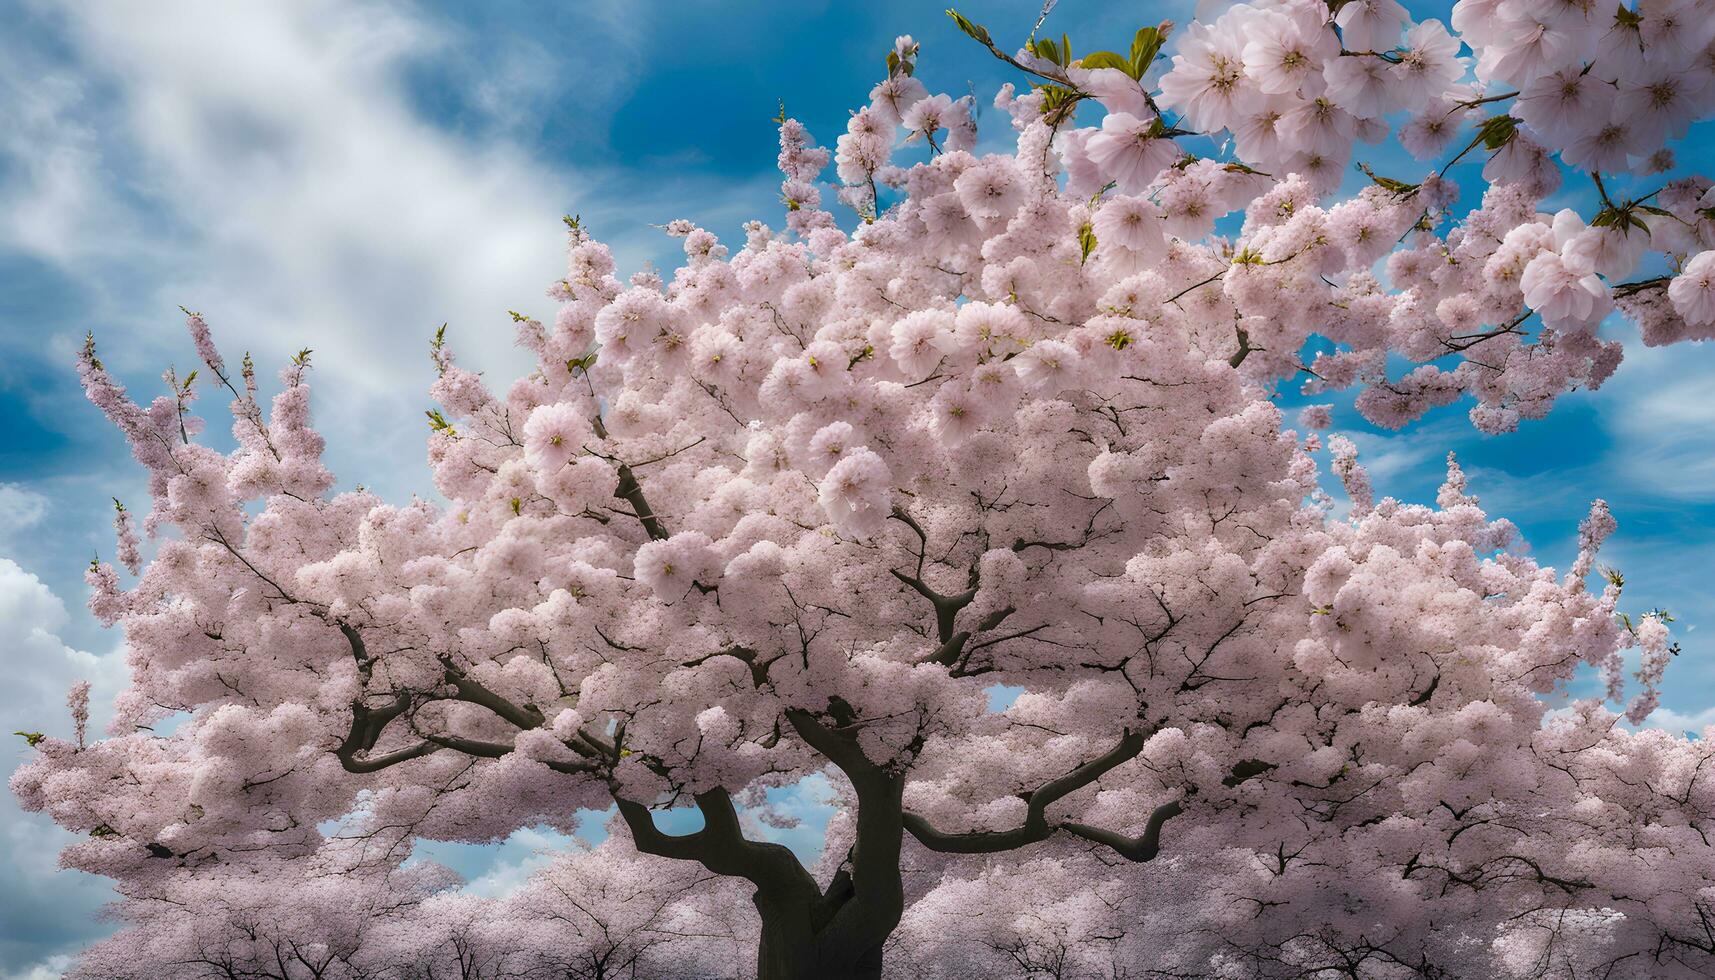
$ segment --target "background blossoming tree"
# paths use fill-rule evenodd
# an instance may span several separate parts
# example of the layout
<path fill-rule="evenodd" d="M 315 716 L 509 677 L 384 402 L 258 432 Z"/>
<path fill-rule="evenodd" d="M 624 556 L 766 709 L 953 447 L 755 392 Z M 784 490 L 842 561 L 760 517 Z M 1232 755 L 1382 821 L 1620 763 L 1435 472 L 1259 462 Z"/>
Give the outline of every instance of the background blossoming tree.
<path fill-rule="evenodd" d="M 1591 589 L 1596 551 L 1616 525 L 1598 500 L 1564 576 L 1524 556 L 1512 525 L 1484 514 L 1453 460 L 1434 508 L 1376 499 L 1350 441 L 1284 429 L 1274 391 L 1354 389 L 1365 417 L 1395 427 L 1468 394 L 1477 427 L 1499 433 L 1612 375 L 1623 351 L 1597 328 L 1618 307 L 1652 344 L 1708 338 L 1715 327 L 1715 221 L 1705 177 L 1650 178 L 1673 167 L 1669 146 L 1715 99 L 1707 3 L 1618 6 L 1460 0 L 1449 29 L 1386 0 L 1238 4 L 1207 23 L 1141 29 L 1121 50 L 1075 54 L 1068 39 L 1036 38 L 1016 53 L 958 14 L 959 27 L 1031 80 L 994 101 L 1017 139 L 1011 151 L 980 153 L 973 100 L 929 93 L 907 37 L 831 154 L 781 113 L 784 230 L 752 222 L 736 254 L 703 229 L 675 222 L 687 261 L 672 277 L 618 277 L 609 251 L 569 218 L 569 263 L 551 323 L 514 315 L 537 369 L 495 393 L 436 335 L 429 458 L 444 503 L 387 504 L 362 491 L 335 493 L 310 418 L 306 351 L 265 410 L 252 365 L 226 363 L 199 314 L 188 315 L 206 389 L 231 399 L 233 451 L 200 443 L 191 376 L 145 407 L 134 402 L 87 346 L 79 365 L 89 397 L 125 434 L 150 477 L 152 561 L 120 509 L 119 565 L 90 568 L 96 615 L 124 626 L 133 676 L 107 740 L 32 739 L 40 754 L 12 779 L 24 803 L 89 836 L 64 856 L 144 902 L 246 871 L 268 882 L 322 853 L 329 820 L 380 843 L 379 875 L 411 838 L 483 841 L 614 805 L 637 850 L 745 886 L 761 919 L 755 970 L 763 978 L 879 977 L 888 948 L 913 972 L 951 970 L 977 947 L 1020 968 L 1231 976 L 1707 975 L 1715 961 L 1714 781 L 1706 742 L 1630 730 L 1594 699 L 1549 719 L 1547 701 L 1589 666 L 1633 723 L 1651 711 L 1673 648 L 1661 614 L 1623 615 L 1618 573 Z M 811 773 L 832 773 L 842 797 L 821 868 L 747 832 L 742 808 Z M 1391 135 L 1431 166 L 1338 196 L 1356 145 Z M 1598 208 L 1541 213 L 1566 170 L 1594 185 Z M 1460 205 L 1447 165 L 1486 155 L 1480 205 Z M 652 812 L 693 804 L 701 830 L 665 834 Z M 830 155 L 855 231 L 823 206 Z M 1349 512 L 1318 490 L 1318 452 L 1351 498 Z M 1003 711 L 989 705 L 996 684 L 1022 691 Z"/>
<path fill-rule="evenodd" d="M 723 882 L 694 864 L 641 857 L 621 839 L 560 854 L 509 897 L 483 900 L 447 890 L 457 877 L 432 863 L 405 867 L 375 858 L 372 838 L 336 840 L 314 854 L 272 865 L 264 876 L 253 866 L 175 875 L 160 890 L 120 906 L 124 929 L 86 951 L 70 975 L 81 980 L 159 980 L 164 977 L 290 980 L 321 978 L 348 980 L 615 980 L 644 977 L 661 980 L 738 976 L 742 969 L 735 961 L 750 948 L 748 910 L 734 881 Z"/>

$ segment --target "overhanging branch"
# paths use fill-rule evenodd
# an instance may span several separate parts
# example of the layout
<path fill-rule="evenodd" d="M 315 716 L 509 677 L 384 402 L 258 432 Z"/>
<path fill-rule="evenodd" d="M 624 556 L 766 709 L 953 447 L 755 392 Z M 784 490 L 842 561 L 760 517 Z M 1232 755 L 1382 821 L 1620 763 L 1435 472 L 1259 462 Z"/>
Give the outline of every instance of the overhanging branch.
<path fill-rule="evenodd" d="M 951 834 L 938 831 L 922 816 L 908 812 L 904 816 L 904 825 L 920 843 L 932 850 L 945 853 L 993 853 L 1010 850 L 1047 839 L 1059 828 L 1048 823 L 1045 814 L 1048 807 L 1074 792 L 1092 784 L 1108 772 L 1137 756 L 1148 737 L 1143 733 L 1128 730 L 1114 747 L 1104 754 L 1041 786 L 1027 796 L 1027 814 L 1021 826 L 1009 830 Z"/>

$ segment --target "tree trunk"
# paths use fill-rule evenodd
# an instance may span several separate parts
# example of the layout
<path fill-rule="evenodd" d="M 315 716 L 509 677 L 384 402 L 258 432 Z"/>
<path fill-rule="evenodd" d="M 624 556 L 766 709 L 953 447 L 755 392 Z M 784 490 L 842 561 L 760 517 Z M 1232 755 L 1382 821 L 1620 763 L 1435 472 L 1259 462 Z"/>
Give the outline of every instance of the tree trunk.
<path fill-rule="evenodd" d="M 822 889 L 789 849 L 780 844 L 746 839 L 735 806 L 725 788 L 694 794 L 705 827 L 687 836 L 663 835 L 645 806 L 616 795 L 616 804 L 640 851 L 669 858 L 698 861 L 713 873 L 744 878 L 756 886 L 753 900 L 762 921 L 756 968 L 759 980 L 881 980 L 885 943 L 902 918 L 903 891 L 900 861 L 903 833 L 903 780 L 864 758 L 852 733 L 825 728 L 808 713 L 788 708 L 787 717 L 811 746 L 825 755 L 848 775 L 857 794 L 856 834 L 850 853 L 826 890 Z"/>
<path fill-rule="evenodd" d="M 799 903 L 766 900 L 759 893 L 754 900 L 761 917 L 761 933 L 757 961 L 757 980 L 881 980 L 883 964 L 883 944 L 879 943 L 855 956 L 840 950 L 830 948 L 813 924 L 814 909 Z"/>
<path fill-rule="evenodd" d="M 825 891 L 810 884 L 815 896 L 806 903 L 804 890 L 790 878 L 783 887 L 771 887 L 767 879 L 751 878 L 759 884 L 756 902 L 763 923 L 758 959 L 758 980 L 881 980 L 885 944 L 904 912 L 900 861 L 903 833 L 903 781 L 867 760 L 850 733 L 831 731 L 803 712 L 788 710 L 788 718 L 807 743 L 828 757 L 849 777 L 857 796 L 855 840 L 846 860 Z"/>

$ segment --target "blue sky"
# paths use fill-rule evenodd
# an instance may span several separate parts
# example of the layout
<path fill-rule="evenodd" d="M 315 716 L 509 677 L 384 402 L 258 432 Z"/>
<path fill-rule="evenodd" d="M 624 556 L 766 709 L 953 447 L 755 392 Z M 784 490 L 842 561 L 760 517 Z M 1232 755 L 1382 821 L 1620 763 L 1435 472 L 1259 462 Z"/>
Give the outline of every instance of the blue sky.
<path fill-rule="evenodd" d="M 0 0 L 0 316 L 0 653 L 9 683 L 0 689 L 0 729 L 64 730 L 63 689 L 76 676 L 94 679 L 98 701 L 124 681 L 119 640 L 83 612 L 82 570 L 93 553 L 111 555 L 110 495 L 146 507 L 141 478 L 119 438 L 80 396 L 71 359 L 86 330 L 95 330 L 106 361 L 139 393 L 154 393 L 162 367 L 192 362 L 177 305 L 204 311 L 229 354 L 249 348 L 266 375 L 300 346 L 316 349 L 315 393 L 336 473 L 397 499 L 429 490 L 420 423 L 431 372 L 424 345 L 442 321 L 465 362 L 506 378 L 524 363 L 509 347 L 508 309 L 550 313 L 543 289 L 562 269 L 561 213 L 580 213 L 629 271 L 648 261 L 670 268 L 677 246 L 654 226 L 688 216 L 732 241 L 750 216 L 779 224 L 772 124 L 778 100 L 829 144 L 876 79 L 895 34 L 912 33 L 923 45 L 920 73 L 934 91 L 976 92 L 983 107 L 1007 71 L 955 30 L 936 3 L 818 2 L 353 3 L 124 5 Z M 1636 346 L 1603 392 L 1569 396 L 1552 417 L 1500 438 L 1478 436 L 1455 405 L 1400 434 L 1375 431 L 1342 406 L 1335 420 L 1357 440 L 1382 492 L 1410 500 L 1432 500 L 1447 450 L 1457 451 L 1485 505 L 1519 523 L 1541 559 L 1564 567 L 1591 497 L 1608 498 L 1621 524 L 1603 557 L 1626 571 L 1631 606 L 1673 610 L 1685 651 L 1673 666 L 1659 724 L 1690 729 L 1715 720 L 1715 655 L 1696 628 L 1715 613 L 1703 581 L 1715 558 L 1715 369 L 1715 351 L 1684 346 L 1654 352 Z M 111 894 L 101 882 L 53 868 L 64 834 L 0 798 L 0 980 L 54 977 L 66 954 L 109 928 L 92 914 Z M 1190 3 L 1123 4 L 1062 0 L 1048 22 L 1083 48 L 1122 46 L 1140 24 L 1189 19 Z M 434 852 L 493 889 L 517 878 L 547 838 L 522 837 L 501 848 L 447 847 Z M 1039 0 L 972 0 L 960 9 L 1004 38 L 1023 38 Z M 1426 170 L 1383 146 L 1367 156 L 1383 172 L 1411 178 Z M 19 739 L 0 754 L 8 769 L 27 755 Z M 1681 156 L 1707 155 L 1708 135 L 1696 134 Z M 1445 16 L 1445 5 L 1407 4 L 1419 16 Z M 1464 166 L 1455 174 L 1474 198 L 1476 174 Z M 1005 125 L 988 109 L 990 139 Z"/>

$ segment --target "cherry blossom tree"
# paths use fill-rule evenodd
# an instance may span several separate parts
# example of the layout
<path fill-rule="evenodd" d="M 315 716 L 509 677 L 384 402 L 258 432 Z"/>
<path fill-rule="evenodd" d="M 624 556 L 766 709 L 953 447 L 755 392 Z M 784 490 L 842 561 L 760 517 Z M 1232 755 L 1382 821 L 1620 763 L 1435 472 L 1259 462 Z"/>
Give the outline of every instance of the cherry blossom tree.
<path fill-rule="evenodd" d="M 748 921 L 729 912 L 746 905 L 733 884 L 692 865 L 639 855 L 623 837 L 557 855 L 510 896 L 489 899 L 457 890 L 457 876 L 435 864 L 401 862 L 409 851 L 393 847 L 385 860 L 373 851 L 374 832 L 337 839 L 315 854 L 268 869 L 205 867 L 176 874 L 146 894 L 134 895 L 115 909 L 127 928 L 83 953 L 71 976 L 80 980 L 158 980 L 163 977 L 239 980 L 708 980 L 747 976 Z"/>
<path fill-rule="evenodd" d="M 403 921 L 432 922 L 435 895 L 457 880 L 445 869 L 430 864 L 412 868 L 356 863 L 334 846 L 297 860 L 262 862 L 176 874 L 117 907 L 116 914 L 126 928 L 84 951 L 69 975 L 80 980 L 155 980 L 160 977 L 265 980 L 368 980 L 390 975 L 389 941 Z M 418 934 L 425 947 L 439 947 L 441 937 Z"/>
<path fill-rule="evenodd" d="M 1121 50 L 1074 55 L 1069 39 L 1034 38 L 1012 54 L 962 15 L 958 26 L 1031 80 L 995 98 L 1016 146 L 980 155 L 974 98 L 930 94 L 908 37 L 830 152 L 781 112 L 782 231 L 753 221 L 737 251 L 685 220 L 668 226 L 687 256 L 669 283 L 648 270 L 620 280 L 610 251 L 569 218 L 569 262 L 549 321 L 513 315 L 536 369 L 496 393 L 436 335 L 428 456 L 442 501 L 387 504 L 366 491 L 336 492 L 310 419 L 308 351 L 288 366 L 267 410 L 249 358 L 233 373 L 199 314 L 187 318 L 208 382 L 168 375 L 169 395 L 138 405 L 87 346 L 78 364 L 88 396 L 128 438 L 151 483 L 146 567 L 122 510 L 118 569 L 94 563 L 92 610 L 125 630 L 133 676 L 108 739 L 81 744 L 43 737 L 12 785 L 26 805 L 85 835 L 64 862 L 138 888 L 218 863 L 267 869 L 322 847 L 321 825 L 352 814 L 429 839 L 488 841 L 533 824 L 570 831 L 577 809 L 615 807 L 639 851 L 745 884 L 760 918 L 755 968 L 762 978 L 879 977 L 889 945 L 916 963 L 934 961 L 932 916 L 983 913 L 977 941 L 1012 960 L 1190 976 L 1707 976 L 1715 966 L 1715 873 L 1709 743 L 1632 730 L 1594 698 L 1549 714 L 1584 669 L 1634 724 L 1650 714 L 1674 651 L 1662 613 L 1625 614 L 1618 572 L 1589 584 L 1614 520 L 1598 500 L 1565 575 L 1527 557 L 1512 523 L 1485 514 L 1454 461 L 1433 507 L 1377 498 L 1350 439 L 1288 429 L 1271 396 L 1352 388 L 1367 419 L 1394 427 L 1467 396 L 1478 428 L 1501 433 L 1612 375 L 1623 349 L 1601 326 L 1618 309 L 1654 344 L 1708 338 L 1715 327 L 1715 210 L 1707 177 L 1669 177 L 1672 144 L 1709 106 L 1714 20 L 1699 2 L 1615 7 L 1459 0 L 1449 28 L 1385 0 L 1235 4 L 1205 23 L 1144 28 Z M 745 825 L 766 790 L 829 772 L 843 795 L 819 874 Z M 1356 146 L 1392 135 L 1435 168 L 1417 180 L 1375 173 L 1341 194 Z M 193 400 L 212 387 L 231 399 L 233 451 L 207 446 Z M 1568 173 L 1593 189 L 1592 213 L 1539 209 Z M 1463 206 L 1449 169 L 1480 154 L 1486 189 Z M 694 805 L 702 829 L 673 836 L 653 814 Z M 1345 488 L 1349 511 L 1320 490 L 1318 455 Z M 827 191 L 859 216 L 842 228 Z M 943 876 L 907 882 L 912 861 Z"/>

